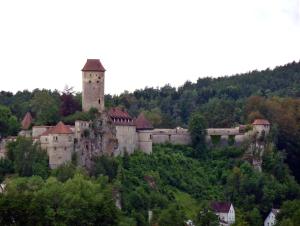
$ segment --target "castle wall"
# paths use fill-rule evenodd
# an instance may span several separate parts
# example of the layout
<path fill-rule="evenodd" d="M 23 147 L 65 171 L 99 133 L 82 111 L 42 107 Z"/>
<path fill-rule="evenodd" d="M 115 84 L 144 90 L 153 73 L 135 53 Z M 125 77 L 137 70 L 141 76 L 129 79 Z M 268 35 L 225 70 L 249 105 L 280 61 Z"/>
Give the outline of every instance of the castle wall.
<path fill-rule="evenodd" d="M 17 134 L 20 136 L 27 137 L 31 137 L 32 135 L 32 131 L 30 130 L 22 130 Z"/>
<path fill-rule="evenodd" d="M 125 151 L 129 154 L 132 154 L 137 147 L 136 148 L 137 140 L 136 127 L 134 126 L 116 125 L 116 135 L 118 142 L 118 148 L 115 152 L 114 155 L 123 155 Z"/>
<path fill-rule="evenodd" d="M 71 161 L 71 156 L 74 150 L 74 135 L 72 134 L 50 134 L 47 136 L 42 136 L 43 139 L 45 139 L 45 140 L 41 140 L 41 146 L 43 142 L 43 148 L 47 151 L 49 158 L 49 165 L 51 169 L 56 168 L 60 165 L 66 162 Z"/>
<path fill-rule="evenodd" d="M 43 133 L 50 128 L 52 127 L 50 126 L 33 126 L 32 131 L 32 137 L 37 137 L 41 135 Z"/>
<path fill-rule="evenodd" d="M 137 143 L 138 149 L 143 151 L 144 152 L 148 154 L 152 153 L 152 131 L 150 130 L 139 130 L 141 131 L 137 131 Z"/>
<path fill-rule="evenodd" d="M 154 144 L 160 144 L 167 143 L 178 144 L 187 145 L 191 144 L 191 139 L 189 133 L 187 129 L 177 128 L 175 129 L 154 129 L 152 132 L 152 140 Z"/>
<path fill-rule="evenodd" d="M 105 75 L 104 77 L 104 72 L 95 72 L 83 71 L 82 74 L 82 86 L 83 84 L 82 91 L 82 105 L 83 111 L 87 112 L 88 110 L 89 112 L 90 108 L 94 108 L 98 109 L 99 113 L 104 111 L 104 81 Z"/>

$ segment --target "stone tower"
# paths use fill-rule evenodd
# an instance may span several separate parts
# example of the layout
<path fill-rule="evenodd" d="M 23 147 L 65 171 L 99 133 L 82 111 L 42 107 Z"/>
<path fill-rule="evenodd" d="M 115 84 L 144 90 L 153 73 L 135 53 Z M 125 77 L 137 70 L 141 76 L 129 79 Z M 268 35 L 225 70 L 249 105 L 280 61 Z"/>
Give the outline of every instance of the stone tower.
<path fill-rule="evenodd" d="M 82 70 L 82 105 L 83 111 L 87 112 L 91 109 L 89 108 L 94 108 L 98 109 L 99 112 L 103 112 L 105 107 L 104 106 L 104 88 L 105 70 L 101 63 L 99 59 L 88 59 L 85 65 Z"/>

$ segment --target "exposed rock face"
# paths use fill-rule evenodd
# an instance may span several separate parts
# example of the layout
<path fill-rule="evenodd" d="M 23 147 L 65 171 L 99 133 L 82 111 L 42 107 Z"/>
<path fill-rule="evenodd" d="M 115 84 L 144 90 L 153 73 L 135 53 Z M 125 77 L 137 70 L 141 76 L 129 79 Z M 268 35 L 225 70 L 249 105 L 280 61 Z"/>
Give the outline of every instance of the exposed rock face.
<path fill-rule="evenodd" d="M 118 141 L 116 137 L 116 129 L 106 112 L 98 113 L 95 119 L 91 122 L 89 122 L 89 126 L 80 131 L 77 137 L 76 151 L 78 156 L 79 164 L 89 170 L 92 168 L 94 158 L 103 155 L 113 156 L 115 151 L 118 147 Z"/>

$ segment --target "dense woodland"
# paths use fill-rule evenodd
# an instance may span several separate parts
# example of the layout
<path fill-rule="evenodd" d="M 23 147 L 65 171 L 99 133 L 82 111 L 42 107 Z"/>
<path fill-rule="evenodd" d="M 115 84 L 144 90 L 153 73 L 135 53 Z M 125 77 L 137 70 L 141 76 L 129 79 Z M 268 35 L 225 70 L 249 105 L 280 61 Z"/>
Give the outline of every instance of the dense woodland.
<path fill-rule="evenodd" d="M 194 141 L 192 147 L 166 145 L 154 147 L 153 154 L 149 156 L 141 153 L 112 159 L 107 157 L 96 159 L 95 169 L 88 173 L 76 166 L 76 159 L 71 163 L 52 171 L 48 169 L 46 153 L 25 139 L 10 144 L 8 159 L 0 161 L 0 175 L 2 179 L 9 177 L 8 193 L 4 196 L 0 196 L 0 218 L 1 226 L 5 221 L 9 225 L 16 221 L 18 225 L 96 225 L 95 221 L 107 222 L 100 225 L 148 225 L 148 209 L 153 211 L 153 224 L 164 225 L 182 225 L 182 219 L 191 219 L 199 225 L 215 225 L 216 218 L 208 212 L 210 200 L 228 200 L 233 202 L 237 210 L 237 225 L 260 225 L 271 207 L 281 208 L 280 225 L 296 225 L 300 220 L 300 164 L 300 63 L 294 62 L 271 70 L 255 71 L 244 74 L 218 78 L 200 78 L 196 83 L 186 82 L 183 86 L 176 88 L 166 85 L 160 88 L 147 88 L 130 93 L 126 91 L 120 95 L 106 95 L 106 107 L 119 106 L 125 108 L 135 118 L 142 110 L 156 127 L 190 126 Z M 20 91 L 14 94 L 10 92 L 0 91 L 0 137 L 16 135 L 20 128 L 20 122 L 27 111 L 33 113 L 35 125 L 45 124 L 52 125 L 61 120 L 72 125 L 76 119 L 89 120 L 93 112 L 81 113 L 81 94 L 73 92 L 69 87 L 62 92 L 47 90 Z M 205 147 L 202 134 L 196 133 L 205 127 L 229 127 L 241 124 L 251 123 L 254 118 L 267 118 L 272 124 L 271 134 L 272 140 L 264 156 L 263 173 L 256 172 L 242 157 L 245 150 L 241 148 L 212 148 Z M 122 212 L 114 206 L 113 196 L 116 192 L 121 194 Z"/>

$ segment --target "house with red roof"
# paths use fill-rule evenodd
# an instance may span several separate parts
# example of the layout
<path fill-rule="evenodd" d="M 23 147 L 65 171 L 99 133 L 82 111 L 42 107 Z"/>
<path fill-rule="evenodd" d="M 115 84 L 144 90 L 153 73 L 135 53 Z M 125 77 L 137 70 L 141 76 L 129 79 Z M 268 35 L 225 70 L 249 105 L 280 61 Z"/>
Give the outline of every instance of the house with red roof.
<path fill-rule="evenodd" d="M 234 223 L 235 223 L 235 211 L 233 206 L 232 203 L 228 202 L 220 202 L 216 201 L 211 203 L 211 207 L 215 214 L 218 216 L 219 220 L 221 226 L 228 226 Z"/>

